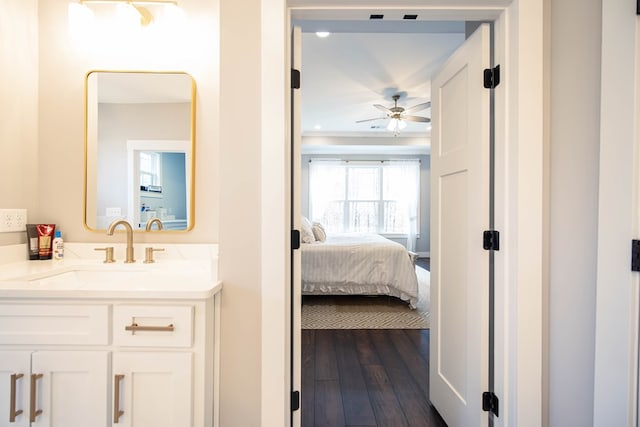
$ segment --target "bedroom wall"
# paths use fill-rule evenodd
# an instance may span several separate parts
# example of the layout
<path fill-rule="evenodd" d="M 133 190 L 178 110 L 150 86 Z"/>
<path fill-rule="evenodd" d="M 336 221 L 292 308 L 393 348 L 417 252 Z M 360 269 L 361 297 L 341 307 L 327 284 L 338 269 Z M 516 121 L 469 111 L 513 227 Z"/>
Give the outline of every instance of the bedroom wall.
<path fill-rule="evenodd" d="M 430 250 L 430 156 L 426 155 L 406 155 L 354 154 L 314 154 L 302 155 L 302 214 L 309 217 L 309 161 L 313 159 L 323 158 L 327 158 L 347 160 L 373 160 L 400 159 L 420 159 L 420 233 L 416 241 L 417 250 L 421 256 L 429 256 Z M 406 238 L 390 238 L 390 239 L 406 245 Z"/>

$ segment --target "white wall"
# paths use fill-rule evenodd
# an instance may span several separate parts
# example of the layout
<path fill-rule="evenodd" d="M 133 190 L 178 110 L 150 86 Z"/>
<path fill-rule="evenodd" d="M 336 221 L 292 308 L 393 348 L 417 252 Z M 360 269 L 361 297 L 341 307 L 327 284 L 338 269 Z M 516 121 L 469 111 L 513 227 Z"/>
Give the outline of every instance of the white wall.
<path fill-rule="evenodd" d="M 218 13 L 216 0 L 186 0 L 180 2 L 180 7 L 185 11 L 187 19 L 185 27 L 157 33 L 152 38 L 142 34 L 132 34 L 127 38 L 120 37 L 123 31 L 114 31 L 113 25 L 106 27 L 97 24 L 79 34 L 72 32 L 68 22 L 66 0 L 39 0 L 39 103 L 38 192 L 38 207 L 29 218 L 36 222 L 54 222 L 62 228 L 68 241 L 99 242 L 106 240 L 106 234 L 86 231 L 82 219 L 83 206 L 84 94 L 85 74 L 91 70 L 161 70 L 184 71 L 192 75 L 197 84 L 196 105 L 196 164 L 195 229 L 187 233 L 153 234 L 154 242 L 216 242 L 218 238 L 219 187 L 218 170 L 219 119 L 218 114 Z M 144 242 L 150 236 L 140 233 L 135 236 L 135 242 Z M 57 188 L 51 185 L 51 176 L 57 177 Z"/>
<path fill-rule="evenodd" d="M 0 208 L 27 208 L 29 215 L 28 220 L 32 221 L 39 205 L 37 193 L 38 161 L 38 106 L 37 102 L 38 84 L 37 54 L 38 42 L 37 0 L 2 0 L 0 4 L 0 92 L 0 167 L 2 178 L 0 182 Z M 25 233 L 0 233 L 0 245 L 20 243 L 26 242 Z"/>
<path fill-rule="evenodd" d="M 601 0 L 552 0 L 551 4 L 550 133 L 550 211 L 549 344 L 549 426 L 593 426 L 593 415 L 589 408 L 594 407 L 595 302 L 597 253 L 598 188 L 601 14 Z"/>

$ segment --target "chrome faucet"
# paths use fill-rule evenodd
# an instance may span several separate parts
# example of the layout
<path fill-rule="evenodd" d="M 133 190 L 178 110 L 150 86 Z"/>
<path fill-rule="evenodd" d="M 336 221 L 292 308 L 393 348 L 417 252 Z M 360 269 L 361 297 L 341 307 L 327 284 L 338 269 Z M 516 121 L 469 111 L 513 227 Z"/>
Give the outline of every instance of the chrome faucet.
<path fill-rule="evenodd" d="M 125 263 L 134 263 L 135 261 L 134 257 L 133 242 L 133 230 L 130 224 L 125 220 L 114 220 L 109 226 L 106 234 L 109 236 L 113 235 L 115 228 L 119 225 L 123 225 L 126 231 L 126 256 Z"/>
<path fill-rule="evenodd" d="M 156 217 L 153 217 L 148 220 L 146 224 L 146 231 L 150 231 L 152 226 L 154 223 L 157 224 L 158 230 L 163 230 L 163 225 L 160 219 Z"/>

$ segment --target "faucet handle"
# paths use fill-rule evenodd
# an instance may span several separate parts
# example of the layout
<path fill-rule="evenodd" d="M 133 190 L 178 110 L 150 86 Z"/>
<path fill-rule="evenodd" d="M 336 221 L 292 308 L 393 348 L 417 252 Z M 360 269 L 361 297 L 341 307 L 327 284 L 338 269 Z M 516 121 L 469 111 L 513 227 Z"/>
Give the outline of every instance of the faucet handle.
<path fill-rule="evenodd" d="M 104 263 L 113 263 L 115 262 L 114 255 L 114 248 L 112 247 L 105 247 L 103 248 L 96 248 L 93 250 L 98 251 L 105 251 L 105 258 L 103 262 Z"/>
<path fill-rule="evenodd" d="M 154 263 L 155 261 L 153 257 L 154 250 L 155 251 L 162 251 L 166 250 L 164 248 L 160 248 L 146 247 L 145 250 L 145 259 L 142 263 Z"/>

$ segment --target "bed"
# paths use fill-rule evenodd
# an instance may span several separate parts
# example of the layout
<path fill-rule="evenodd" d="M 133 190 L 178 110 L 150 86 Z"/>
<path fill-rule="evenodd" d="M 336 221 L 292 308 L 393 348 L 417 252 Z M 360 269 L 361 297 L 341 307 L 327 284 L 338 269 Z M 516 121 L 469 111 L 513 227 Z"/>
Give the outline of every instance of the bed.
<path fill-rule="evenodd" d="M 415 269 L 408 252 L 404 246 L 376 234 L 352 233 L 326 235 L 326 240 L 302 244 L 302 293 L 308 295 L 335 295 L 340 294 L 363 295 L 389 295 L 407 302 L 411 308 L 415 308 L 418 300 L 418 284 Z"/>

